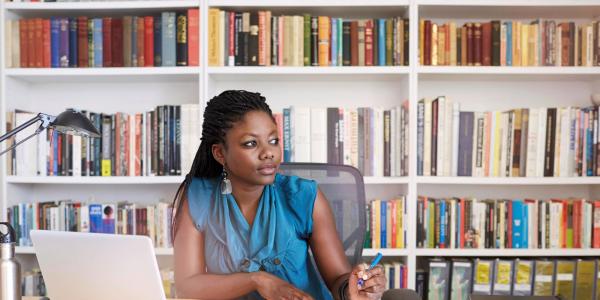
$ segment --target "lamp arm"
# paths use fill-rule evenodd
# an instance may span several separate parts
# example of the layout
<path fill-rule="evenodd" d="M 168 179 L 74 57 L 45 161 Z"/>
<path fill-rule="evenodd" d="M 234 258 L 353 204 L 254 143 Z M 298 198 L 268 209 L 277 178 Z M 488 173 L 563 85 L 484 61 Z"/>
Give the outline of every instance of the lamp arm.
<path fill-rule="evenodd" d="M 21 131 L 27 128 L 38 121 L 42 121 L 42 122 L 35 132 L 24 139 L 14 144 L 10 147 L 0 152 L 0 156 L 13 149 L 24 142 L 43 131 L 51 125 L 55 118 L 54 116 L 46 115 L 48 114 L 39 113 L 36 116 L 15 128 L 0 137 L 0 142 L 1 142 L 11 137 Z"/>

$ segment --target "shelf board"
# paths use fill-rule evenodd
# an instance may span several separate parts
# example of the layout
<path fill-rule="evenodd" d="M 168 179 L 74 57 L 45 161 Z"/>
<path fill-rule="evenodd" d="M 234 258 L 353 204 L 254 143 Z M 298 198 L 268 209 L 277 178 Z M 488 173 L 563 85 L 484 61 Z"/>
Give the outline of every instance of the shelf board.
<path fill-rule="evenodd" d="M 562 80 L 569 79 L 590 81 L 600 79 L 600 67 L 554 67 L 550 66 L 534 67 L 509 67 L 505 66 L 501 67 L 487 66 L 483 67 L 459 66 L 418 66 L 417 71 L 419 79 L 430 80 L 475 80 L 479 81 L 484 80 L 513 80 L 517 81 L 554 80 Z"/>
<path fill-rule="evenodd" d="M 6 183 L 17 184 L 105 184 L 109 185 L 118 184 L 179 184 L 186 178 L 183 176 L 109 176 L 105 177 L 101 176 L 6 176 Z M 364 177 L 365 184 L 407 184 L 409 180 L 408 177 Z"/>
<path fill-rule="evenodd" d="M 15 252 L 18 254 L 35 254 L 35 250 L 34 247 L 27 247 L 20 246 L 16 247 Z M 173 249 L 171 248 L 155 248 L 155 254 L 158 256 L 163 256 L 172 255 L 173 253 Z"/>
<path fill-rule="evenodd" d="M 393 80 L 409 74 L 409 67 L 403 66 L 394 66 L 352 67 L 347 66 L 343 67 L 280 67 L 274 66 L 272 67 L 208 67 L 208 75 L 217 80 L 236 80 L 240 79 L 257 81 L 265 79 L 268 80 L 319 80 L 326 78 L 355 81 L 360 81 L 366 78 L 375 79 L 388 79 Z"/>
<path fill-rule="evenodd" d="M 403 256 L 408 256 L 409 252 L 408 249 L 391 249 L 385 248 L 387 249 L 380 249 L 366 248 L 364 249 L 363 250 L 363 256 L 371 257 L 372 256 L 376 256 L 378 252 L 381 252 L 384 257 L 390 256 L 394 257 Z"/>
<path fill-rule="evenodd" d="M 503 257 L 536 256 L 545 257 L 568 256 L 600 256 L 600 249 L 416 249 L 415 252 L 417 256 L 439 256 L 450 257 L 454 256 L 475 257 Z"/>
<path fill-rule="evenodd" d="M 435 177 L 419 176 L 416 183 L 425 185 L 429 184 L 434 185 L 596 185 L 600 184 L 600 177 Z"/>
<path fill-rule="evenodd" d="M 11 11 L 58 11 L 81 10 L 92 11 L 101 10 L 107 10 L 111 11 L 140 9 L 144 10 L 163 9 L 192 8 L 198 8 L 200 3 L 194 0 L 173 0 L 169 1 L 117 1 L 103 2 L 97 1 L 75 2 L 8 2 L 4 4 L 5 9 Z"/>
<path fill-rule="evenodd" d="M 29 177 L 21 176 L 7 176 L 6 181 L 7 183 L 20 184 L 108 184 L 112 185 L 117 184 L 117 185 L 126 184 L 179 184 L 186 178 L 183 176 L 109 176 L 105 177 L 99 176 L 83 176 L 79 177 L 71 176 L 33 176 Z"/>
<path fill-rule="evenodd" d="M 503 1 L 495 0 L 458 0 L 454 1 L 436 0 L 417 0 L 415 5 L 418 5 L 420 18 L 432 19 L 438 18 L 443 19 L 468 19 L 472 20 L 495 19 L 532 19 L 536 18 L 575 19 L 585 18 L 594 19 L 600 11 L 600 3 L 593 0 L 510 0 Z"/>
<path fill-rule="evenodd" d="M 330 0 L 326 1 L 318 0 L 306 0 L 302 1 L 288 0 L 258 0 L 254 1 L 240 0 L 209 0 L 209 6 L 216 7 L 360 7 L 367 6 L 365 7 L 384 6 L 408 6 L 410 1 L 408 0 Z"/>
<path fill-rule="evenodd" d="M 5 69 L 4 74 L 10 78 L 14 78 L 30 82 L 54 82 L 59 81 L 66 82 L 83 81 L 87 82 L 110 81 L 165 81 L 198 80 L 200 72 L 200 67 L 119 67 L 111 68 L 105 68 L 13 68 Z"/>

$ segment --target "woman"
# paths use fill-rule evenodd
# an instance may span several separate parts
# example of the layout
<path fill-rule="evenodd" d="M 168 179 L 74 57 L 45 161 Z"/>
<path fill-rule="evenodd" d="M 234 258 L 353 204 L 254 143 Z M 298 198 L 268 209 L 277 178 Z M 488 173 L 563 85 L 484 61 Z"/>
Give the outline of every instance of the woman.
<path fill-rule="evenodd" d="M 208 102 L 205 109 L 201 143 L 196 155 L 190 172 L 180 187 L 174 200 L 175 214 L 173 223 L 175 262 L 175 280 L 178 297 L 208 299 L 379 299 L 385 287 L 385 277 L 380 266 L 368 271 L 363 263 L 351 270 L 336 232 L 333 214 L 324 195 L 319 191 L 315 182 L 297 177 L 277 174 L 281 153 L 277 127 L 269 107 L 260 94 L 243 91 L 225 91 Z M 319 270 L 314 269 L 309 256 L 309 246 Z M 358 277 L 364 280 L 364 285 L 358 285 Z M 325 286 L 319 279 L 319 274 L 323 279 Z"/>

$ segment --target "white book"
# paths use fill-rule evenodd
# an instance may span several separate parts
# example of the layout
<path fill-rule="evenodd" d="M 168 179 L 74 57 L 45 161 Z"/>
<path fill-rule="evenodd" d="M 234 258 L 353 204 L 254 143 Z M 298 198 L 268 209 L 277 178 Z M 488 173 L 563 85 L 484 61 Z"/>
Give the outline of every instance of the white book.
<path fill-rule="evenodd" d="M 451 139 L 452 143 L 452 151 L 451 176 L 457 176 L 458 162 L 458 142 L 459 138 L 460 116 L 460 105 L 458 102 L 454 102 L 452 110 L 452 135 Z"/>
<path fill-rule="evenodd" d="M 500 111 L 495 111 L 493 116 L 494 120 L 494 133 L 493 152 L 493 156 L 490 157 L 491 161 L 492 176 L 496 177 L 500 177 L 501 156 L 501 152 L 504 141 L 502 137 L 504 131 L 503 126 L 504 125 L 503 120 L 503 113 Z"/>
<path fill-rule="evenodd" d="M 496 111 L 489 112 L 490 116 L 489 117 L 489 145 L 487 151 L 489 151 L 486 162 L 488 166 L 488 174 L 485 175 L 489 177 L 494 177 L 494 168 L 495 162 L 494 162 L 496 147 L 496 134 L 497 136 L 496 128 L 497 124 L 496 115 Z"/>
<path fill-rule="evenodd" d="M 536 177 L 537 150 L 538 145 L 539 115 L 539 109 L 530 109 L 529 114 L 528 134 L 527 153 L 526 173 L 526 177 Z"/>
<path fill-rule="evenodd" d="M 317 163 L 327 163 L 327 138 L 328 140 L 327 131 L 327 108 L 310 108 L 310 138 L 311 136 L 310 145 L 310 161 Z"/>
<path fill-rule="evenodd" d="M 5 67 L 8 68 L 12 68 L 12 48 L 13 50 L 12 43 L 13 43 L 12 38 L 12 29 L 13 21 L 11 20 L 6 20 L 5 23 L 5 43 L 4 47 L 5 51 Z"/>
<path fill-rule="evenodd" d="M 20 25 L 19 20 L 12 20 L 11 23 L 12 23 L 11 34 L 11 51 L 12 67 L 15 68 L 20 67 Z M 18 1 L 14 1 L 16 2 L 20 2 L 20 0 Z"/>
<path fill-rule="evenodd" d="M 80 176 L 82 175 L 81 171 L 82 149 L 81 144 L 82 146 L 82 141 L 81 136 L 73 135 L 72 138 L 72 170 L 73 176 Z"/>
<path fill-rule="evenodd" d="M 36 138 L 25 142 L 19 146 L 15 148 L 16 168 L 16 175 L 21 176 L 36 176 L 38 167 L 37 162 L 37 147 Z M 23 124 L 36 116 L 36 114 L 22 111 L 15 111 L 15 128 L 18 126 Z M 29 126 L 15 135 L 15 144 L 23 140 L 33 134 L 38 129 L 34 126 Z"/>
<path fill-rule="evenodd" d="M 555 152 L 554 159 L 554 168 L 553 172 L 554 176 L 559 177 L 560 175 L 561 152 L 562 129 L 562 115 L 565 108 L 556 108 L 556 123 L 554 127 L 555 131 L 555 139 L 553 147 Z"/>
<path fill-rule="evenodd" d="M 453 114 L 453 107 L 454 109 L 453 100 L 446 98 L 445 116 L 444 137 L 443 146 L 444 144 L 444 158 L 442 166 L 443 174 L 445 176 L 451 176 L 452 161 L 453 153 L 452 136 L 454 127 L 453 126 L 454 119 Z"/>
<path fill-rule="evenodd" d="M 38 176 L 47 176 L 48 166 L 49 140 L 48 142 L 48 131 L 44 130 L 37 135 L 35 139 L 37 156 L 36 163 L 37 161 L 37 168 L 36 166 Z"/>
<path fill-rule="evenodd" d="M 356 168 L 358 168 L 358 111 L 356 108 L 352 108 L 350 113 L 351 117 L 350 136 L 350 159 L 351 163 L 350 164 Z"/>
<path fill-rule="evenodd" d="M 473 138 L 472 161 L 472 173 L 473 177 L 483 177 L 483 164 L 482 166 L 483 159 L 483 155 L 484 121 L 484 113 L 480 112 L 474 112 Z"/>
<path fill-rule="evenodd" d="M 147 159 L 147 127 L 148 129 L 147 122 L 148 122 L 147 117 L 147 113 L 143 111 L 142 116 L 142 135 L 141 152 L 142 166 L 141 173 L 142 177 L 147 175 L 147 166 L 149 161 Z M 184 155 L 186 147 L 190 147 L 186 144 L 184 145 L 185 138 L 182 138 L 181 150 L 182 170 L 182 174 L 187 174 L 188 169 L 183 168 L 185 159 Z M 183 105 L 181 109 L 182 115 L 181 120 L 182 128 L 185 126 L 183 122 L 184 118 L 183 113 Z M 184 133 L 182 129 L 182 137 Z"/>
<path fill-rule="evenodd" d="M 445 158 L 445 142 L 446 112 L 446 100 L 444 96 L 441 96 L 437 98 L 438 111 L 437 116 L 437 139 L 436 160 L 436 176 L 445 176 L 443 169 L 444 162 Z"/>
<path fill-rule="evenodd" d="M 501 121 L 501 137 L 500 158 L 500 163 L 498 167 L 498 177 L 506 177 L 505 167 L 507 162 L 507 154 L 509 150 L 508 134 L 509 130 L 508 124 L 509 112 L 502 112 Z"/>
<path fill-rule="evenodd" d="M 400 108 L 394 106 L 389 112 L 390 117 L 389 122 L 389 137 L 390 151 L 389 155 L 390 165 L 390 176 L 396 176 L 396 163 L 399 158 L 398 143 L 398 138 L 397 133 L 395 129 L 396 127 L 396 123 L 400 121 L 396 119 L 397 115 L 396 114 L 396 110 Z"/>
<path fill-rule="evenodd" d="M 398 155 L 398 159 L 396 165 L 397 170 L 396 172 L 397 176 L 401 176 L 404 174 L 408 174 L 408 167 L 409 139 L 410 135 L 409 130 L 408 122 L 408 104 L 406 100 L 401 106 L 396 109 L 397 119 L 398 121 L 395 128 L 396 128 L 397 136 L 399 136 L 398 148 L 400 148 Z"/>
<path fill-rule="evenodd" d="M 423 145 L 424 143 L 423 150 L 423 176 L 431 176 L 431 141 L 432 119 L 432 99 L 425 99 L 424 102 L 424 138 Z"/>
<path fill-rule="evenodd" d="M 310 108 L 301 106 L 292 106 L 291 110 L 292 118 L 293 147 L 293 162 L 311 162 L 311 141 L 310 132 L 311 128 L 310 123 L 311 120 L 310 115 Z"/>
<path fill-rule="evenodd" d="M 537 144 L 536 159 L 536 177 L 544 177 L 544 163 L 545 159 L 546 139 L 547 114 L 547 108 L 539 108 L 538 123 L 539 121 L 538 128 Z"/>
<path fill-rule="evenodd" d="M 562 62 L 561 61 L 562 55 L 561 50 L 562 52 L 562 30 L 561 26 L 556 26 L 555 42 L 556 48 L 555 46 L 556 51 L 555 52 L 555 66 L 561 66 Z"/>
<path fill-rule="evenodd" d="M 570 154 L 571 133 L 571 113 L 572 107 L 561 109 L 561 116 L 560 114 L 561 122 L 561 128 L 560 126 L 561 134 L 561 138 L 559 142 L 560 146 L 560 162 L 559 171 L 560 177 L 566 177 L 571 176 L 569 160 Z"/>

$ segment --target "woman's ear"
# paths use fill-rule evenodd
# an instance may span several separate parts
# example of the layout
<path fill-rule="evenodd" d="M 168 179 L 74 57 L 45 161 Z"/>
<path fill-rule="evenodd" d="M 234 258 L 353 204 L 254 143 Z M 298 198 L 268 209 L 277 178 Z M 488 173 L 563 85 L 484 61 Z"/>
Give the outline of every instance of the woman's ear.
<path fill-rule="evenodd" d="M 218 161 L 221 165 L 224 165 L 225 163 L 224 152 L 223 145 L 221 144 L 213 144 L 211 148 L 214 159 Z"/>

